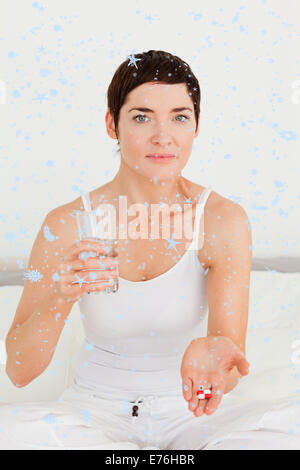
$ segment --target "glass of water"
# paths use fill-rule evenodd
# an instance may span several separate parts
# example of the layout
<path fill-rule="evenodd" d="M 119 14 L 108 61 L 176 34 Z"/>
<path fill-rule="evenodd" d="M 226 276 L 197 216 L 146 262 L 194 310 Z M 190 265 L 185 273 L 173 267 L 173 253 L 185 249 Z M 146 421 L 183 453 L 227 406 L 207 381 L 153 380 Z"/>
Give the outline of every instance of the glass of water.
<path fill-rule="evenodd" d="M 101 259 L 108 257 L 113 257 L 118 263 L 118 248 L 117 239 L 110 237 L 112 236 L 103 235 L 103 228 L 104 220 L 103 213 L 99 211 L 80 210 L 76 212 L 77 223 L 79 238 L 81 240 L 89 240 L 92 242 L 100 242 L 103 246 L 105 253 L 97 254 L 93 251 L 81 253 L 80 258 L 85 259 L 91 257 L 99 257 L 99 269 L 93 270 L 90 271 L 90 282 L 92 287 L 94 279 L 94 282 L 101 282 L 101 276 L 99 279 L 99 271 L 109 269 L 103 259 L 103 267 L 101 267 Z M 108 293 L 114 293 L 118 291 L 119 285 L 119 277 L 118 264 L 113 268 L 114 272 L 114 276 L 110 276 L 109 279 L 103 277 L 103 282 L 109 282 L 110 285 L 106 287 L 104 291 L 92 291 L 93 294 Z"/>

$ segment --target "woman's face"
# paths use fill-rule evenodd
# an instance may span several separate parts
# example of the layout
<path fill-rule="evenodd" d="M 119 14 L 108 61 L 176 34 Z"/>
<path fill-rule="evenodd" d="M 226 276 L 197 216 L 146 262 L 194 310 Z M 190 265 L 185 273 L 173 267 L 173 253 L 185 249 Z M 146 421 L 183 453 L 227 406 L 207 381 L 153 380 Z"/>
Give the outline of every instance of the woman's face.
<path fill-rule="evenodd" d="M 194 139 L 198 134 L 199 127 L 195 133 L 196 123 L 192 98 L 188 93 L 186 83 L 170 84 L 159 82 L 147 82 L 132 90 L 127 96 L 126 101 L 120 111 L 118 129 L 121 157 L 128 166 L 135 171 L 149 178 L 167 179 L 178 175 L 185 166 L 191 153 Z M 154 161 L 146 156 L 154 153 L 165 153 L 175 155 L 174 159 L 164 162 Z M 110 136 L 116 138 L 115 130 L 113 119 L 108 110 L 106 115 L 107 129 Z M 174 108 L 189 108 L 178 111 L 174 111 Z M 132 108 L 149 108 L 142 111 Z"/>

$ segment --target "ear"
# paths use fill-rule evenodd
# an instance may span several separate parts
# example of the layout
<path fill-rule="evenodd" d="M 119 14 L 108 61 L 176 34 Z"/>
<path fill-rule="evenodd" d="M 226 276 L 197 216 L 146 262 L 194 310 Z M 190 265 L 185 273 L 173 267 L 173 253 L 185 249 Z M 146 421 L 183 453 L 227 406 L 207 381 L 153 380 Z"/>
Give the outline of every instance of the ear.
<path fill-rule="evenodd" d="M 113 139 L 117 140 L 117 136 L 115 130 L 115 125 L 113 117 L 109 109 L 108 109 L 105 116 L 106 126 L 108 135 Z"/>
<path fill-rule="evenodd" d="M 197 137 L 199 133 L 200 123 L 200 114 L 199 112 L 198 119 L 198 127 L 196 132 L 195 133 L 195 139 Z"/>

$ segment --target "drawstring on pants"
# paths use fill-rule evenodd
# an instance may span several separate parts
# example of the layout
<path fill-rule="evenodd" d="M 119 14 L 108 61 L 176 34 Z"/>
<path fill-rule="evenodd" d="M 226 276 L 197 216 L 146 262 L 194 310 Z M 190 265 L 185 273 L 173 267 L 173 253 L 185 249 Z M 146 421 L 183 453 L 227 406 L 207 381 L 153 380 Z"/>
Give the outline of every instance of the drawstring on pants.
<path fill-rule="evenodd" d="M 139 415 L 139 408 L 140 408 L 138 404 L 141 403 L 145 405 L 150 411 L 151 409 L 152 404 L 157 402 L 158 397 L 154 396 L 139 396 L 134 402 L 132 401 L 129 403 L 133 403 L 132 408 L 132 420 L 133 422 L 136 421 L 136 420 Z"/>

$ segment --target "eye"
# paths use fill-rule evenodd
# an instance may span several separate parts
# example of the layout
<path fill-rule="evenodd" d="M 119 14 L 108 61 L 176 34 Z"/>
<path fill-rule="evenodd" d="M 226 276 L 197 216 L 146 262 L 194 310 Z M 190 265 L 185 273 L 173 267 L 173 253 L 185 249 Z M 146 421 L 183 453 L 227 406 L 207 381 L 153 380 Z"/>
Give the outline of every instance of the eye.
<path fill-rule="evenodd" d="M 142 121 L 136 119 L 142 117 L 144 118 L 147 118 L 144 114 L 140 114 L 133 117 L 133 120 L 139 123 L 145 122 L 147 121 Z M 179 117 L 183 117 L 184 119 L 185 120 L 181 120 L 178 122 L 183 122 L 183 123 L 189 120 L 191 118 L 185 115 L 177 115 L 176 118 Z"/>
<path fill-rule="evenodd" d="M 183 122 L 184 122 L 190 119 L 188 116 L 183 115 L 179 115 L 175 117 L 181 117 L 181 116 L 185 118 L 185 120 L 180 121 Z"/>
<path fill-rule="evenodd" d="M 135 120 L 140 117 L 142 117 L 146 118 L 147 117 L 143 114 L 140 114 L 136 116 L 132 119 Z M 146 122 L 144 121 L 135 121 L 138 122 Z"/>

